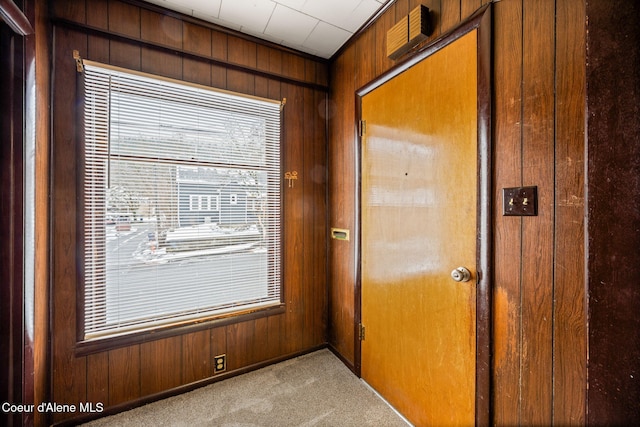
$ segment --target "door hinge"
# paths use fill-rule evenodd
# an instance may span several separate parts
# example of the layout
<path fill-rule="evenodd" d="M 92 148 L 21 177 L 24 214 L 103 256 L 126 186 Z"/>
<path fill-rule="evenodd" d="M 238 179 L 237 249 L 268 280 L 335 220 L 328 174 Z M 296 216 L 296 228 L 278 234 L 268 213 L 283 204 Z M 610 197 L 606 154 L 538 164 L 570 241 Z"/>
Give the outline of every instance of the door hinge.
<path fill-rule="evenodd" d="M 361 137 L 365 135 L 366 131 L 366 121 L 364 120 L 360 120 L 358 126 L 358 133 Z"/>
<path fill-rule="evenodd" d="M 360 323 L 358 326 L 358 336 L 360 341 L 364 341 L 365 339 L 365 326 Z"/>

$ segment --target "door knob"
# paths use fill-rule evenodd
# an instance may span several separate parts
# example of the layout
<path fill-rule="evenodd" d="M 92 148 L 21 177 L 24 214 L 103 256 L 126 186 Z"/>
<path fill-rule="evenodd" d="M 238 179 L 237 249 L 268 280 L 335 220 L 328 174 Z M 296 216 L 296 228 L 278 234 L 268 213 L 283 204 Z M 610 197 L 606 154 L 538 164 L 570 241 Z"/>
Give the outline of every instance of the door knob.
<path fill-rule="evenodd" d="M 471 273 L 470 272 L 467 268 L 463 267 L 458 267 L 451 272 L 451 276 L 454 281 L 459 282 L 465 282 L 469 281 L 471 277 Z"/>

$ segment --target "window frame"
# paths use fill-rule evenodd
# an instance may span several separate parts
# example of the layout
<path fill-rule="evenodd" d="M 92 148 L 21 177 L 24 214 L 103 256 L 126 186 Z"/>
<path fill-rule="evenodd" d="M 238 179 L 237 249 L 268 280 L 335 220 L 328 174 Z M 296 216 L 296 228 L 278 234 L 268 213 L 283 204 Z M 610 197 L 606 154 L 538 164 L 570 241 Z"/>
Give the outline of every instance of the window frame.
<path fill-rule="evenodd" d="M 107 350 L 190 333 L 222 326 L 286 313 L 284 278 L 284 187 L 282 179 L 278 179 L 279 203 L 279 253 L 277 257 L 279 261 L 279 302 L 263 307 L 247 307 L 228 312 L 205 314 L 196 318 L 180 319 L 164 324 L 116 335 L 85 339 L 85 259 L 84 220 L 85 216 L 84 175 L 85 158 L 84 153 L 85 139 L 84 124 L 85 94 L 84 79 L 79 71 L 77 77 L 76 128 L 78 166 L 77 171 L 77 185 L 79 221 L 77 223 L 77 241 L 76 252 L 78 261 L 76 293 L 76 337 L 75 354 L 86 355 Z M 258 99 L 273 102 L 274 100 L 243 93 L 225 90 L 161 76 L 118 67 L 107 64 L 84 61 L 101 67 L 174 83 L 242 97 Z M 284 160 L 284 99 L 280 107 L 279 156 L 280 160 L 278 176 L 282 176 Z M 211 195 L 208 201 L 220 210 L 220 195 Z M 203 202 L 199 198 L 198 205 Z M 266 262 L 271 263 L 271 257 Z"/>

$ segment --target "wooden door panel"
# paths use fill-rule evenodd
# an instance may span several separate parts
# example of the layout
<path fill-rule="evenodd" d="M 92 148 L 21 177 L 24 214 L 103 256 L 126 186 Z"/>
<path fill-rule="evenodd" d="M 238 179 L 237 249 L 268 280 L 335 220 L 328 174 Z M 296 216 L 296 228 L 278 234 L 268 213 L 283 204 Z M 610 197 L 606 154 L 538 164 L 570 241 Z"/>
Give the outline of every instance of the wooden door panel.
<path fill-rule="evenodd" d="M 362 97 L 361 114 L 366 123 L 361 155 L 361 318 L 366 330 L 365 340 L 361 344 L 361 376 L 412 422 L 418 425 L 472 425 L 475 419 L 476 301 L 478 126 L 477 32 L 473 30 Z M 457 283 L 450 278 L 451 270 L 461 265 L 473 273 L 470 282 Z"/>

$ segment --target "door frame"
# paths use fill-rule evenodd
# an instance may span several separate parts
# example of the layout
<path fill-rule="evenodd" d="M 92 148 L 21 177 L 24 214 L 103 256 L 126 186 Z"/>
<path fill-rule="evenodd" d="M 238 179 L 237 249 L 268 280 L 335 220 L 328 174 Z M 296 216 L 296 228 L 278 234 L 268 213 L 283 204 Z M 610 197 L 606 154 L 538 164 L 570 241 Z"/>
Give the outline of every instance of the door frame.
<path fill-rule="evenodd" d="M 361 118 L 363 97 L 372 91 L 463 36 L 473 31 L 478 31 L 477 44 L 477 71 L 478 97 L 477 102 L 478 124 L 478 147 L 477 230 L 476 253 L 477 263 L 476 308 L 476 379 L 475 418 L 477 426 L 489 426 L 492 418 L 491 409 L 491 391 L 492 369 L 491 351 L 492 343 L 492 295 L 493 283 L 492 218 L 492 172 L 491 113 L 492 109 L 491 92 L 491 4 L 489 3 L 478 10 L 458 26 L 417 50 L 409 57 L 397 64 L 379 77 L 357 90 L 355 94 L 356 102 L 355 120 L 357 125 Z M 359 327 L 362 321 L 361 294 L 362 287 L 361 230 L 361 220 L 362 184 L 361 180 L 362 162 L 362 137 L 359 131 L 357 136 L 356 193 L 357 224 L 356 253 L 357 266 L 355 291 L 354 334 L 355 341 L 354 362 L 355 373 L 361 378 L 361 346 Z"/>

